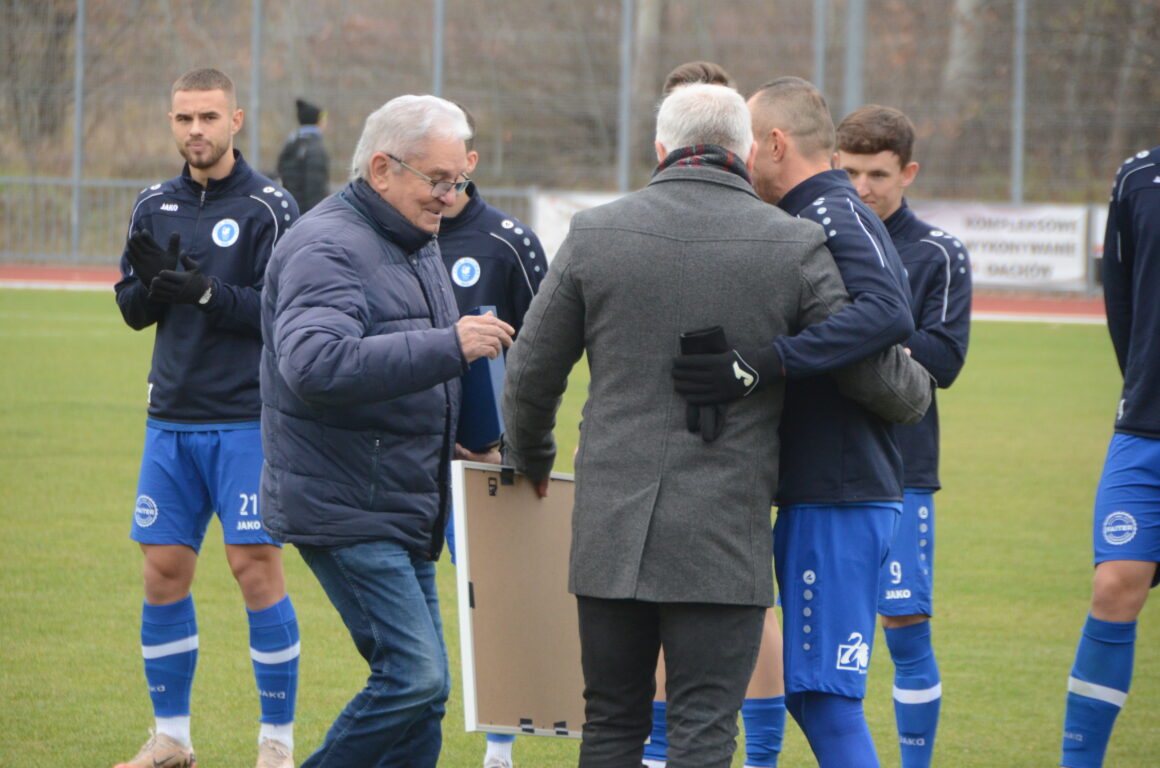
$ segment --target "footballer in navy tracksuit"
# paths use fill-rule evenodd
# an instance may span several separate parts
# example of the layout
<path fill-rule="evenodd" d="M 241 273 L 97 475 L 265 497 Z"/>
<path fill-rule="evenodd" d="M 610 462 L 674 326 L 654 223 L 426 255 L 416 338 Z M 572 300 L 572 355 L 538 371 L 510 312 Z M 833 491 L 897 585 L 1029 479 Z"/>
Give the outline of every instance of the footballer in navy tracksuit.
<path fill-rule="evenodd" d="M 1125 703 L 1131 681 L 1137 619 L 1151 589 L 1160 579 L 1160 307 L 1154 289 L 1160 282 L 1160 147 L 1142 151 L 1122 164 L 1113 184 L 1106 229 L 1102 267 L 1107 324 L 1123 380 L 1114 429 L 1095 499 L 1093 541 L 1096 566 L 1090 612 L 1082 631 L 1068 682 L 1061 765 L 1070 768 L 1096 768 L 1102 764 L 1116 716 Z"/>
<path fill-rule="evenodd" d="M 258 369 L 261 350 L 260 297 L 266 265 L 276 241 L 299 216 L 295 200 L 269 179 L 253 171 L 229 140 L 233 166 L 223 178 L 195 179 L 187 162 L 180 176 L 144 189 L 135 201 L 115 293 L 124 321 L 135 330 L 156 326 L 148 384 L 146 434 L 131 533 L 146 553 L 146 598 L 142 614 L 142 651 L 158 732 L 131 765 L 171 749 L 171 742 L 157 743 L 162 736 L 175 739 L 189 759 L 189 697 L 197 656 L 197 627 L 189 581 L 211 517 L 219 516 L 227 551 L 247 604 L 251 651 L 261 706 L 262 739 L 277 737 L 278 749 L 290 749 L 297 686 L 298 632 L 294 609 L 282 585 L 280 559 L 261 572 L 271 580 L 261 585 L 240 573 L 238 557 L 267 558 L 265 551 L 230 545 L 277 545 L 263 529 L 257 501 L 262 461 Z M 175 91 L 175 122 L 228 119 L 215 105 L 199 102 L 186 113 L 177 108 L 179 96 L 201 99 L 224 91 L 194 87 Z M 174 552 L 181 568 L 158 580 L 149 575 L 164 552 Z M 197 127 L 193 140 L 199 150 L 225 145 L 226 138 Z M 177 137 L 183 156 L 192 151 Z M 167 577 L 174 587 L 158 587 Z M 260 604 L 265 596 L 276 602 Z"/>
<path fill-rule="evenodd" d="M 846 172 L 862 201 L 882 219 L 907 271 L 916 330 L 904 346 L 932 376 L 938 387 L 947 387 L 956 379 L 965 361 L 970 329 L 971 273 L 967 252 L 959 240 L 918 219 L 908 206 L 903 193 L 918 174 L 919 164 L 912 159 L 916 130 L 907 116 L 895 108 L 870 104 L 855 109 L 838 125 L 835 165 Z M 904 506 L 879 577 L 878 609 L 894 670 L 892 693 L 902 768 L 930 768 L 941 706 L 941 679 L 931 639 L 934 533 L 935 520 L 933 494 L 939 488 L 938 469 L 939 443 L 937 403 L 933 395 L 930 406 L 919 424 L 894 427 L 904 464 Z"/>
<path fill-rule="evenodd" d="M 875 584 L 902 504 L 902 461 L 892 425 L 841 394 L 830 376 L 794 377 L 801 350 L 795 348 L 811 328 L 801 334 L 776 340 L 788 376 L 780 434 L 782 442 L 774 542 L 775 569 L 782 603 L 787 707 L 797 693 L 821 692 L 862 700 L 876 620 Z M 777 204 L 786 212 L 816 221 L 825 228 L 828 245 L 854 303 L 838 314 L 850 313 L 849 334 L 873 334 L 862 355 L 908 339 L 914 330 L 907 284 L 901 261 L 881 220 L 860 200 L 844 171 L 832 170 L 813 175 L 789 191 Z"/>

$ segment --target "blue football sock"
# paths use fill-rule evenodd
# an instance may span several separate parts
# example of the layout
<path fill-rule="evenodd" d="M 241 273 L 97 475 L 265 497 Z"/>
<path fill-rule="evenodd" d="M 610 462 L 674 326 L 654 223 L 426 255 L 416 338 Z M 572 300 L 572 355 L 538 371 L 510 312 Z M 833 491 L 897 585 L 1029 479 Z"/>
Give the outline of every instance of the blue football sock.
<path fill-rule="evenodd" d="M 861 699 L 817 692 L 788 694 L 785 698 L 787 709 L 798 723 L 805 734 L 820 768 L 880 768 L 870 732 L 864 716 Z"/>
<path fill-rule="evenodd" d="M 648 760 L 665 761 L 667 757 L 667 736 L 666 701 L 653 701 L 653 710 L 652 728 L 649 741 L 644 746 L 643 758 Z"/>
<path fill-rule="evenodd" d="M 786 712 L 784 695 L 770 698 L 748 698 L 744 699 L 741 711 L 744 724 L 746 757 L 745 765 L 757 768 L 776 768 L 782 745 Z"/>
<path fill-rule="evenodd" d="M 298 680 L 299 644 L 299 630 L 295 611 L 289 597 L 285 596 L 282 600 L 263 610 L 247 611 L 250 633 L 250 652 L 259 694 L 261 712 L 260 723 L 286 724 L 294 721 Z"/>
<path fill-rule="evenodd" d="M 1115 720 L 1126 699 L 1131 682 L 1137 622 L 1105 622 L 1089 615 L 1077 647 L 1075 661 L 1069 678 L 1062 747 L 1061 765 L 1070 768 L 1100 768 Z"/>
<path fill-rule="evenodd" d="M 924 621 L 913 625 L 897 628 L 885 628 L 884 634 L 895 669 L 893 696 L 896 721 L 899 738 L 902 768 L 930 768 L 941 703 L 941 680 L 931 641 L 930 621 Z"/>
<path fill-rule="evenodd" d="M 191 595 L 179 601 L 163 605 L 142 605 L 141 641 L 145 672 L 153 705 L 154 715 L 159 718 L 181 717 L 190 715 L 190 696 L 198 653 L 198 636 L 193 599 Z"/>

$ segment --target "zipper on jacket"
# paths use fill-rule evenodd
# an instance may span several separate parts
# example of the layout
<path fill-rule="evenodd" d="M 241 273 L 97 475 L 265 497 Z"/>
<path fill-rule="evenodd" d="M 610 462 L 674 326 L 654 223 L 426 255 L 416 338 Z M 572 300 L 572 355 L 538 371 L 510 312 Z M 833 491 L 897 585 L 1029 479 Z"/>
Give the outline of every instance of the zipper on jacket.
<path fill-rule="evenodd" d="M 369 490 L 368 507 L 373 511 L 374 504 L 378 485 L 377 477 L 381 458 L 381 438 L 376 436 L 374 440 L 370 475 L 369 482 Z"/>

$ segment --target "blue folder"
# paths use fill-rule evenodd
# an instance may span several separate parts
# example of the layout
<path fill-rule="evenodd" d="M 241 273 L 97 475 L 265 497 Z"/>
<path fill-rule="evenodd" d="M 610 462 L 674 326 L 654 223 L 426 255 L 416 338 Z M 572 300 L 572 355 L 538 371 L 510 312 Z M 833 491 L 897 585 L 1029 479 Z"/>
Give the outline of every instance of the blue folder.
<path fill-rule="evenodd" d="M 462 397 L 456 441 L 472 452 L 485 452 L 495 445 L 504 429 L 500 401 L 505 371 L 503 354 L 494 359 L 483 357 L 475 360 L 461 379 Z M 495 306 L 481 306 L 467 313 L 481 315 L 491 312 L 495 314 Z"/>

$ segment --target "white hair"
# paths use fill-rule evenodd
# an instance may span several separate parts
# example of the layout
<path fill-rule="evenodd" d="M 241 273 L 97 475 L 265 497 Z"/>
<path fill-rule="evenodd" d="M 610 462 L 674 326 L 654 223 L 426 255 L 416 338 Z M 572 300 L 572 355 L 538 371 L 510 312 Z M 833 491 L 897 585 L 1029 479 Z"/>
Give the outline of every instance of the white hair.
<path fill-rule="evenodd" d="M 369 178 L 371 157 L 379 151 L 405 160 L 419 154 L 427 141 L 434 138 L 460 139 L 466 142 L 471 136 L 471 130 L 462 109 L 450 101 L 431 95 L 403 95 L 389 101 L 368 116 L 362 133 L 352 157 L 350 179 Z"/>
<path fill-rule="evenodd" d="M 701 144 L 712 144 L 721 146 L 744 159 L 748 157 L 753 140 L 750 114 L 745 101 L 737 91 L 725 86 L 702 83 L 695 83 L 677 88 L 661 102 L 657 115 L 656 140 L 669 152 L 682 147 Z"/>

